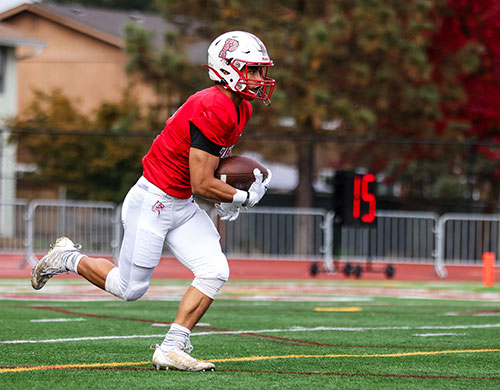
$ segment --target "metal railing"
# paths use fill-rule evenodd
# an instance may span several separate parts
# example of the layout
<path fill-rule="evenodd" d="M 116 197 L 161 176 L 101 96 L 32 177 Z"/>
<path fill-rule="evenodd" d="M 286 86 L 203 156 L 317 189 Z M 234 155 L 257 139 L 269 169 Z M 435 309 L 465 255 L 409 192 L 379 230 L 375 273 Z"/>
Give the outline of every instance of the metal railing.
<path fill-rule="evenodd" d="M 16 201 L 0 203 L 0 251 L 3 249 L 8 251 L 10 253 L 21 254 L 26 252 L 26 225 L 27 227 L 26 214 L 28 206 L 27 201 L 21 200 Z"/>
<path fill-rule="evenodd" d="M 221 244 L 228 257 L 251 258 L 275 258 L 321 260 L 324 256 L 324 248 L 325 233 L 322 225 L 326 217 L 327 211 L 319 209 L 273 208 L 256 207 L 251 209 L 241 211 L 239 217 L 236 221 L 227 223 L 219 223 L 218 227 L 221 237 Z"/>
<path fill-rule="evenodd" d="M 498 256 L 500 252 L 500 214 L 487 215 L 481 214 L 465 214 L 449 213 L 440 217 L 436 237 L 437 246 L 436 267 L 436 271 L 440 277 L 446 277 L 446 273 L 445 264 L 481 264 L 483 252 L 493 252 Z"/>
<path fill-rule="evenodd" d="M 87 254 L 114 255 L 121 240 L 120 230 L 116 230 L 120 220 L 117 207 L 114 203 L 102 202 L 56 201 L 35 200 L 30 203 L 26 213 L 26 240 L 27 260 L 33 264 L 36 252 L 45 252 L 54 239 L 61 236 L 70 236 L 83 245 Z"/>
<path fill-rule="evenodd" d="M 435 239 L 435 233 L 439 217 L 437 214 L 425 212 L 393 211 L 382 210 L 376 213 L 377 223 L 372 226 L 368 225 L 356 227 L 341 227 L 341 257 L 356 260 L 365 260 L 391 262 L 407 262 L 428 263 L 434 260 L 436 244 Z"/>
<path fill-rule="evenodd" d="M 419 263 L 434 264 L 437 273 L 441 278 L 446 276 L 445 264 L 479 264 L 485 251 L 500 253 L 500 215 L 462 214 L 446 214 L 439 216 L 433 213 L 383 210 L 377 212 L 377 223 L 370 227 L 342 227 L 340 232 L 334 232 L 334 212 L 322 209 L 271 208 L 257 207 L 242 211 L 238 220 L 229 223 L 217 221 L 215 213 L 211 214 L 220 230 L 222 247 L 229 258 L 249 258 L 324 261 L 326 270 L 332 269 L 333 259 L 333 247 L 337 248 L 335 255 L 342 261 L 368 261 L 398 263 Z M 117 258 L 122 234 L 120 215 L 121 205 L 105 202 L 54 201 L 36 200 L 30 203 L 20 200 L 9 203 L 0 203 L 0 253 L 24 254 L 27 261 L 34 265 L 37 255 L 44 253 L 56 237 L 66 235 L 81 243 L 88 254 L 106 256 Z"/>

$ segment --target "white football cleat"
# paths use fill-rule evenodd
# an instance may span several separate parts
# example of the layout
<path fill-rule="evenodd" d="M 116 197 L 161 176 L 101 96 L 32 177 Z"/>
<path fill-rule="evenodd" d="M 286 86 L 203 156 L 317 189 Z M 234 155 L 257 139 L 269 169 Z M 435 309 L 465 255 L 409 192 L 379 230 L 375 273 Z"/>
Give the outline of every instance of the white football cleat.
<path fill-rule="evenodd" d="M 56 240 L 54 244 L 50 245 L 50 249 L 44 257 L 42 257 L 34 267 L 32 272 L 31 281 L 32 287 L 37 290 L 41 289 L 52 276 L 65 272 L 69 272 L 65 267 L 62 255 L 70 251 L 78 251 L 82 248 L 80 244 L 74 244 L 68 237 L 61 237 Z"/>
<path fill-rule="evenodd" d="M 170 369 L 184 371 L 215 371 L 215 364 L 208 362 L 204 362 L 196 360 L 187 353 L 178 347 L 173 347 L 166 351 L 162 350 L 158 344 L 156 347 L 152 360 L 153 366 L 158 370 L 166 370 Z"/>

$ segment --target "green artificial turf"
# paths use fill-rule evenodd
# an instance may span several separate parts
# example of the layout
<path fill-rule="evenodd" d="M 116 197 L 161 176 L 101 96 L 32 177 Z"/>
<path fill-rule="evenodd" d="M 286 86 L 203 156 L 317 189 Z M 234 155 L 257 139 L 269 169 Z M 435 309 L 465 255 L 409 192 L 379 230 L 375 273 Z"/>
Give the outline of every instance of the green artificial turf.
<path fill-rule="evenodd" d="M 500 388 L 500 302 L 488 300 L 451 300 L 373 297 L 364 300 L 354 297 L 337 302 L 323 301 L 324 294 L 310 295 L 300 292 L 312 283 L 293 282 L 299 286 L 285 295 L 308 298 L 304 301 L 273 301 L 262 298 L 239 300 L 245 293 L 232 292 L 215 301 L 191 337 L 194 347 L 193 356 L 203 360 L 215 360 L 216 372 L 194 373 L 154 370 L 150 362 L 152 354 L 150 346 L 161 341 L 168 327 L 157 325 L 174 319 L 178 302 L 146 300 L 130 302 L 116 300 L 93 302 L 46 301 L 36 300 L 0 300 L 0 385 L 6 389 L 243 389 L 465 389 Z M 374 287 L 388 286 L 393 289 L 486 292 L 498 292 L 498 288 L 486 290 L 476 284 L 397 283 L 371 282 Z M 339 286 L 370 286 L 369 282 L 334 282 Z M 48 319 L 78 319 L 70 322 L 33 322 Z M 253 287 L 274 283 L 286 286 L 286 282 L 254 282 Z M 331 310 L 349 309 L 359 311 L 315 311 L 319 308 Z M 156 285 L 178 285 L 174 282 L 155 282 Z M 313 282 L 314 286 L 333 285 L 327 282 Z M 59 282 L 69 287 L 76 282 Z M 2 280 L 3 285 L 13 282 Z"/>

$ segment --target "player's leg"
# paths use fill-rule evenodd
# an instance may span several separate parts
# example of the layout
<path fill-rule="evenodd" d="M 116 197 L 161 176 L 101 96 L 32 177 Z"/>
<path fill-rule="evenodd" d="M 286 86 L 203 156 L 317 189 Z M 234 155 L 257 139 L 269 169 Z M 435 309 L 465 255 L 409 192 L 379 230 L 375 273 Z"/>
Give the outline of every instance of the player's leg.
<path fill-rule="evenodd" d="M 189 359 L 188 370 L 211 370 L 216 367 L 211 363 L 205 363 L 197 361 L 187 354 L 192 350 L 189 338 L 192 329 L 197 324 L 209 307 L 217 293 L 229 276 L 229 270 L 226 258 L 222 252 L 219 241 L 220 237 L 211 220 L 194 202 L 185 205 L 186 212 L 192 215 L 186 222 L 173 229 L 167 234 L 166 241 L 167 245 L 177 259 L 194 273 L 195 277 L 192 284 L 188 289 L 180 303 L 177 315 L 161 346 L 157 346 L 153 359 L 153 363 L 157 369 L 164 369 L 170 366 L 177 368 L 176 363 Z"/>
<path fill-rule="evenodd" d="M 119 259 L 119 266 L 110 269 L 105 279 L 105 290 L 124 300 L 137 300 L 147 291 L 153 273 L 161 258 L 165 236 L 171 223 L 171 209 L 173 205 L 173 199 L 147 181 L 145 178 L 141 178 L 128 194 L 122 208 L 122 217 L 124 228 L 124 236 L 122 242 Z M 153 206 L 159 202 L 163 204 L 161 212 L 156 211 Z M 97 264 L 93 264 L 94 271 Z"/>
<path fill-rule="evenodd" d="M 104 290 L 105 290 L 105 284 L 107 276 L 112 269 L 117 266 L 109 260 L 104 258 L 95 258 L 87 256 L 83 256 L 79 261 L 75 270 L 77 273 L 96 286 Z"/>
<path fill-rule="evenodd" d="M 190 203 L 189 208 L 195 212 L 187 222 L 169 231 L 166 238 L 166 244 L 178 260 L 193 272 L 194 280 L 180 304 L 178 313 L 175 322 L 191 330 L 201 318 L 220 289 L 229 278 L 229 269 L 226 257 L 223 253 L 220 244 L 220 236 L 213 223 L 206 213 L 194 203 Z"/>
<path fill-rule="evenodd" d="M 31 280 L 34 289 L 41 289 L 51 277 L 59 274 L 72 272 L 77 273 L 101 289 L 105 289 L 105 280 L 110 270 L 117 266 L 106 258 L 94 258 L 81 254 L 79 250 L 79 244 L 74 244 L 68 237 L 61 237 L 52 245 L 48 253 L 41 259 L 37 263 L 33 269 Z"/>
<path fill-rule="evenodd" d="M 190 332 L 200 320 L 207 310 L 213 301 L 213 299 L 191 285 L 189 286 L 180 303 L 174 323 L 178 324 L 190 330 Z"/>
<path fill-rule="evenodd" d="M 167 205 L 168 199 L 162 197 L 166 195 L 154 186 L 151 193 L 142 185 L 145 179 L 141 178 L 135 186 L 128 193 L 122 208 L 122 218 L 124 226 L 124 237 L 120 254 L 118 268 L 108 259 L 85 256 L 79 252 L 79 247 L 66 237 L 58 239 L 51 250 L 34 267 L 32 275 L 32 284 L 35 289 L 41 289 L 51 276 L 70 271 L 75 272 L 97 286 L 125 300 L 134 300 L 139 298 L 146 292 L 155 267 L 160 259 L 167 227 L 170 222 L 166 217 L 168 213 L 161 215 L 151 211 L 151 206 L 160 199 Z"/>

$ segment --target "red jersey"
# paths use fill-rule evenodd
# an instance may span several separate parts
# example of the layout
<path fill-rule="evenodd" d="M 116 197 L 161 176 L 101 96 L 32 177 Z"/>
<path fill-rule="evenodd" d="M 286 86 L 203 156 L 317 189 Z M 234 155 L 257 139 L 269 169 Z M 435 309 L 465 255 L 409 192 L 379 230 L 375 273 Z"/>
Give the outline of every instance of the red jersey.
<path fill-rule="evenodd" d="M 188 198 L 193 194 L 190 183 L 189 160 L 189 153 L 191 144 L 190 121 L 211 141 L 223 147 L 220 153 L 221 158 L 227 157 L 242 133 L 244 127 L 251 117 L 252 111 L 252 105 L 246 100 L 242 100 L 239 106 L 239 117 L 233 101 L 215 86 L 196 92 L 166 121 L 166 125 L 162 132 L 156 137 L 149 151 L 143 159 L 143 175 L 149 181 L 171 196 L 184 199 Z"/>

